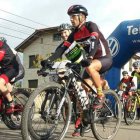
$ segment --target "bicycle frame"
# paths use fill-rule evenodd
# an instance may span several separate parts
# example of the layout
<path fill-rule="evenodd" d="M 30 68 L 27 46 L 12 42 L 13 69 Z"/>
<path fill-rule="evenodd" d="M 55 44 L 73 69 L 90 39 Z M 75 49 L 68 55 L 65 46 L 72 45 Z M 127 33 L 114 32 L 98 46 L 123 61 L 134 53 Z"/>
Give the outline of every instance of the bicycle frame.
<path fill-rule="evenodd" d="M 135 98 L 134 106 L 132 111 L 134 112 L 136 109 L 138 103 L 140 106 L 140 97 L 136 91 L 134 96 Z"/>

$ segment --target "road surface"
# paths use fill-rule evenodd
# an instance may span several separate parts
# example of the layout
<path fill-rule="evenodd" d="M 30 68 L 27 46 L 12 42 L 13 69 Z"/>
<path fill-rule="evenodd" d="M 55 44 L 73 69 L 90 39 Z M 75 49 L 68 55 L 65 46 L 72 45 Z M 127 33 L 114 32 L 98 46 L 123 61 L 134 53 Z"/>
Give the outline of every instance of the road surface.
<path fill-rule="evenodd" d="M 140 120 L 136 120 L 136 121 L 133 125 L 129 126 L 127 126 L 123 121 L 120 128 L 119 131 L 114 139 L 115 140 L 140 140 Z M 11 130 L 6 127 L 3 123 L 4 122 L 0 122 L 0 140 L 22 140 L 21 134 L 20 130 Z M 73 131 L 74 126 L 71 124 L 69 128 L 69 130 L 64 140 L 95 140 L 94 136 L 93 136 L 92 132 L 86 133 L 84 137 L 72 137 L 71 134 Z"/>

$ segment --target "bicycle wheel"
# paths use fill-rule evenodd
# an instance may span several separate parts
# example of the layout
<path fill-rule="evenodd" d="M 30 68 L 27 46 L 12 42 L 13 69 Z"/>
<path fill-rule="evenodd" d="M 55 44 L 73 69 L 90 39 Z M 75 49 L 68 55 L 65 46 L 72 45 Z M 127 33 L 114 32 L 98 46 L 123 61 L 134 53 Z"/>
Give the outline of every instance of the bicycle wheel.
<path fill-rule="evenodd" d="M 124 103 L 122 101 L 121 104 L 122 112 L 121 110 L 122 114 L 121 113 L 122 120 L 124 117 Z M 115 111 L 114 112 L 117 116 L 118 112 L 118 106 L 119 105 L 115 104 L 114 109 Z"/>
<path fill-rule="evenodd" d="M 12 114 L 11 115 L 3 114 L 2 117 L 3 121 L 7 127 L 14 130 L 16 129 L 20 129 L 21 127 L 21 118 L 24 107 L 30 95 L 30 92 L 27 91 L 23 89 L 16 89 L 10 94 L 12 94 L 14 101 L 15 105 L 15 109 L 16 111 Z"/>
<path fill-rule="evenodd" d="M 52 82 L 42 85 L 34 91 L 30 97 L 25 107 L 22 118 L 22 134 L 23 140 L 29 140 L 27 139 L 33 140 L 31 139 L 42 140 L 46 139 L 49 140 L 62 140 L 64 137 L 67 131 L 68 127 L 70 123 L 71 117 L 71 102 L 68 94 L 66 95 L 65 100 L 63 104 L 67 104 L 67 113 L 66 120 L 65 122 L 62 116 L 61 111 L 62 110 L 60 110 L 58 119 L 56 117 L 57 113 L 56 112 L 58 108 L 58 104 L 62 104 L 60 102 L 62 98 L 63 93 L 61 89 L 61 85 L 58 84 L 53 82 Z"/>
<path fill-rule="evenodd" d="M 93 119 L 91 124 L 91 128 L 94 135 L 97 140 L 110 140 L 114 138 L 114 137 L 117 133 L 120 126 L 121 118 L 121 103 L 115 91 L 111 90 L 105 90 L 104 93 L 106 98 L 103 106 L 101 109 L 96 109 L 93 113 Z M 116 112 L 115 107 L 117 105 L 117 110 Z M 117 111 L 117 115 L 116 113 Z"/>
<path fill-rule="evenodd" d="M 126 124 L 129 125 L 133 124 L 134 120 L 135 121 L 137 114 L 137 108 L 136 103 L 137 105 L 137 101 L 136 97 L 132 97 L 128 98 L 125 104 L 124 113 L 124 119 Z"/>

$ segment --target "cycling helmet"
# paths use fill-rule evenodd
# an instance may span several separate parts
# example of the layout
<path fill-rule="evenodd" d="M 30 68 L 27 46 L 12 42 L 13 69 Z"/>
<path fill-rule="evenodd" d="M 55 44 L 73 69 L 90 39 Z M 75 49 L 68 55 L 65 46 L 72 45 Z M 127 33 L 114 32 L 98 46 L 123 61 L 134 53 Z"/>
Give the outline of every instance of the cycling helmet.
<path fill-rule="evenodd" d="M 139 68 L 140 66 L 140 61 L 135 61 L 132 65 L 135 69 L 136 67 Z"/>
<path fill-rule="evenodd" d="M 8 42 L 7 41 L 4 37 L 0 37 L 0 41 L 4 42 Z"/>
<path fill-rule="evenodd" d="M 69 15 L 73 14 L 77 14 L 81 13 L 85 15 L 86 17 L 88 15 L 88 11 L 87 10 L 84 6 L 80 5 L 73 5 L 68 9 L 67 14 Z"/>
<path fill-rule="evenodd" d="M 71 25 L 67 23 L 65 23 L 61 24 L 58 28 L 58 32 L 65 30 L 71 30 L 72 28 L 72 26 Z"/>
<path fill-rule="evenodd" d="M 129 74 L 128 73 L 127 71 L 123 71 L 122 74 L 123 75 Z"/>

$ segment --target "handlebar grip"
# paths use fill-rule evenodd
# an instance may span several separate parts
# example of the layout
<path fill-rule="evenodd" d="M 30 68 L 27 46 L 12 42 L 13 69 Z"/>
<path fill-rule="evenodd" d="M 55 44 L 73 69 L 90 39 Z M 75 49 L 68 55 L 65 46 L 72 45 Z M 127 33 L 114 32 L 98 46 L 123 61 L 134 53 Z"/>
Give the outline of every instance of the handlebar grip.
<path fill-rule="evenodd" d="M 44 71 L 40 70 L 37 71 L 38 76 L 45 76 L 43 77 L 47 76 L 48 73 Z"/>

